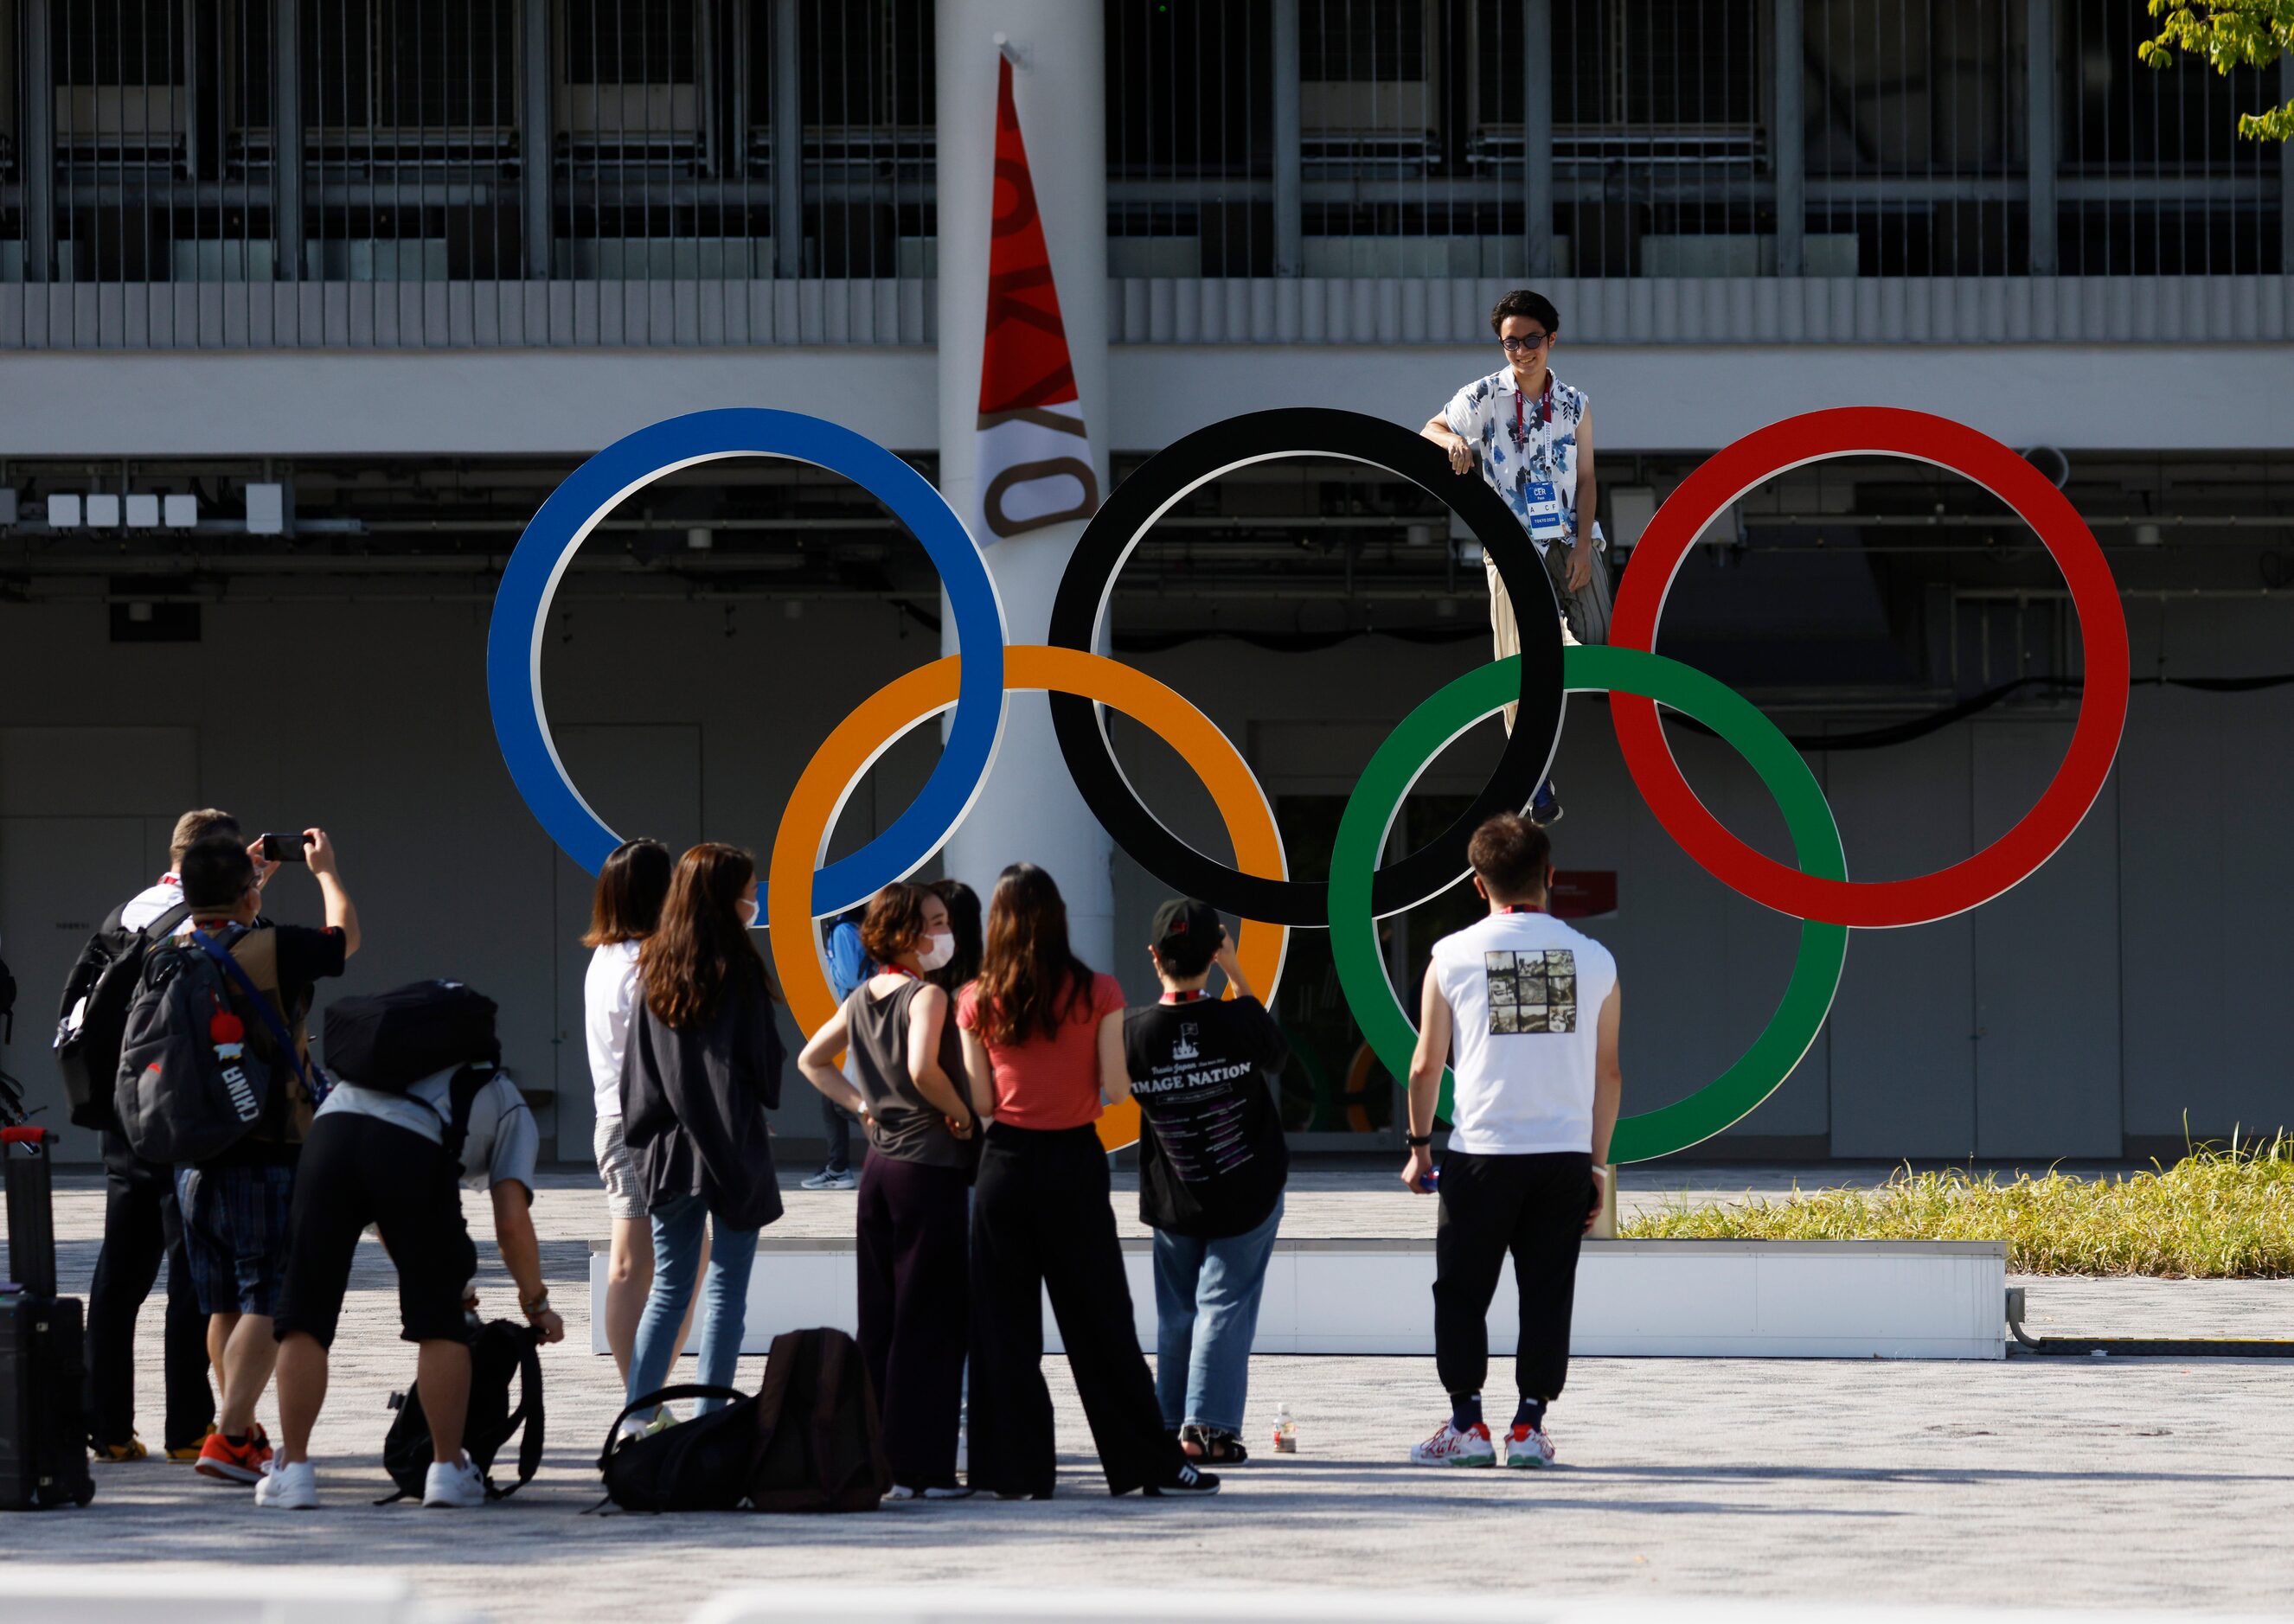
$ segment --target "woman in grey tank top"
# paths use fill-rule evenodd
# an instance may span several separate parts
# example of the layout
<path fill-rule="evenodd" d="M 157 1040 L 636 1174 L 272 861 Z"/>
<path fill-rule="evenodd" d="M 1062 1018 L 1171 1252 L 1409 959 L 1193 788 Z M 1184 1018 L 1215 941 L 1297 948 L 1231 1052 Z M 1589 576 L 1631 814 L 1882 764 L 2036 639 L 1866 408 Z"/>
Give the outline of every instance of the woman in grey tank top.
<path fill-rule="evenodd" d="M 864 946 L 883 970 L 858 987 L 801 1052 L 799 1068 L 821 1093 L 860 1116 L 870 1149 L 859 1178 L 856 1222 L 859 1343 L 881 1404 L 883 1438 L 894 1478 L 893 1498 L 960 1498 L 956 1466 L 969 1317 L 968 1209 L 969 1147 L 979 1125 L 941 1059 L 953 1017 L 948 994 L 923 979 L 952 957 L 955 945 L 944 901 L 923 885 L 888 886 L 872 899 L 860 928 Z M 850 1049 L 849 1068 L 839 1070 L 838 1055 Z"/>

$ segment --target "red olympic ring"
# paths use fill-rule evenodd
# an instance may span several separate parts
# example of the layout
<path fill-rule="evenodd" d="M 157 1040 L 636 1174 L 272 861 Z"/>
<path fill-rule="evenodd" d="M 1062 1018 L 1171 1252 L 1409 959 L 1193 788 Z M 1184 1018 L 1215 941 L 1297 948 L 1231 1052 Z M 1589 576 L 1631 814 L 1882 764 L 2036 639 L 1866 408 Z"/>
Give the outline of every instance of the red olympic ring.
<path fill-rule="evenodd" d="M 1615 601 L 1610 638 L 1614 646 L 1654 653 L 1658 620 L 1679 568 L 1706 524 L 1758 483 L 1808 462 L 1848 455 L 1895 453 L 1957 472 L 1998 496 L 2035 531 L 2066 577 L 2086 650 L 2084 690 L 2071 742 L 2057 774 L 2029 812 L 1997 842 L 1956 865 L 1907 880 L 1859 882 L 1814 877 L 1772 860 L 1735 837 L 1699 802 L 1670 752 L 1654 701 L 1620 693 L 1611 698 L 1613 723 L 1628 770 L 1658 822 L 1699 866 L 1741 894 L 1788 916 L 1857 927 L 1894 927 L 1927 922 L 1972 909 L 2005 892 L 2043 865 L 2073 832 L 2107 782 L 2128 707 L 2130 664 L 2127 625 L 2114 579 L 2092 533 L 2066 498 L 2021 455 L 1974 429 L 1940 417 L 1901 409 L 1856 407 L 1826 410 L 1786 419 L 1737 439 L 1690 475 L 1654 516 L 1639 541 Z"/>

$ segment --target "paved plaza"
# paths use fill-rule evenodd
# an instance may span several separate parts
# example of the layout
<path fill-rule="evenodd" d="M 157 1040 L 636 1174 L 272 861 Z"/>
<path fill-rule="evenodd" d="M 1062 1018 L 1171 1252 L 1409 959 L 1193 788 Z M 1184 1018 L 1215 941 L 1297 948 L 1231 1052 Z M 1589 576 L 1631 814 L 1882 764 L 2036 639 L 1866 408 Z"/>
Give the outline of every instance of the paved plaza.
<path fill-rule="evenodd" d="M 1581 1360 L 1552 1424 L 1566 1468 L 1543 1475 L 1412 1470 L 1405 1452 L 1443 1411 L 1430 1359 L 1262 1358 L 1254 1363 L 1250 1426 L 1255 1441 L 1282 1401 L 1297 1417 L 1300 1454 L 1257 1458 L 1211 1503 L 1110 1501 L 1101 1490 L 1071 1383 L 1051 1361 L 1063 1450 L 1059 1498 L 1043 1504 L 907 1505 L 843 1518 L 595 1516 L 597 1449 L 619 1399 L 609 1360 L 590 1355 L 585 1269 L 603 1206 L 587 1178 L 550 1174 L 536 1202 L 547 1270 L 570 1328 L 567 1344 L 547 1352 L 549 1448 L 542 1476 L 508 1504 L 454 1515 L 368 1503 L 389 1490 L 378 1463 L 388 1391 L 411 1381 L 413 1352 L 397 1342 L 393 1278 L 378 1245 L 363 1246 L 316 1449 L 325 1508 L 313 1514 L 258 1514 L 248 1497 L 162 1464 L 99 1467 L 94 1507 L 4 1523 L 11 1551 L 45 1561 L 380 1566 L 410 1573 L 428 1598 L 505 1620 L 679 1619 L 731 1586 L 785 1581 L 1154 1587 L 1184 1596 L 1212 1587 L 1334 1585 L 1424 1593 L 1430 1613 L 1460 1587 L 1529 1597 L 1611 1594 L 2282 1612 L 2294 1578 L 2294 1383 L 2281 1361 L 2013 1359 L 2003 1363 Z M 2294 1336 L 2294 1282 L 2079 1281 L 2030 1280 L 2034 1332 L 2087 1336 Z M 1433 1204 L 1386 1190 L 1386 1174 L 1302 1173 L 1284 1226 L 1296 1236 L 1430 1234 Z M 101 1235 L 101 1191 L 75 1174 L 56 1199 L 65 1289 L 84 1294 Z M 1631 1180 L 1628 1204 L 1682 1190 L 1787 1189 L 1790 1173 L 1720 1170 Z M 790 1191 L 785 1234 L 843 1233 L 852 1198 Z M 157 1308 L 142 1320 L 144 1436 L 158 1445 Z M 508 1311 L 513 1296 L 482 1234 L 487 1307 Z"/>

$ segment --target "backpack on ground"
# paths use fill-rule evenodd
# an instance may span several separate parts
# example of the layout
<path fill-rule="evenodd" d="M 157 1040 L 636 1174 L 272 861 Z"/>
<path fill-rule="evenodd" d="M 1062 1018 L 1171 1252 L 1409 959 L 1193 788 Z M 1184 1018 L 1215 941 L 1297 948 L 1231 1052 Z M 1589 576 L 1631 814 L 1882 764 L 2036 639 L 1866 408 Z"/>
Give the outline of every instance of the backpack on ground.
<path fill-rule="evenodd" d="M 854 1338 L 841 1330 L 823 1328 L 782 1333 L 772 1343 L 758 1401 L 770 1420 L 765 1449 L 752 1482 L 748 1501 L 755 1511 L 798 1512 L 874 1510 L 893 1482 L 881 1443 L 878 1406 L 863 1356 Z"/>
<path fill-rule="evenodd" d="M 54 1048 L 73 1125 L 99 1132 L 118 1130 L 114 1097 L 129 1006 L 134 998 L 148 949 L 168 940 L 191 911 L 187 902 L 168 909 L 142 930 L 129 930 L 120 922 L 124 909 L 115 909 L 85 943 L 69 977 L 59 1005 Z"/>
<path fill-rule="evenodd" d="M 401 1093 L 424 1079 L 453 1068 L 499 1059 L 495 1002 L 457 980 L 434 979 L 411 983 L 379 994 L 336 998 L 323 1018 L 323 1053 L 330 1074 L 361 1087 Z"/>
<path fill-rule="evenodd" d="M 678 1386 L 646 1395 L 617 1415 L 598 1463 L 608 1500 L 626 1509 L 648 1511 L 726 1510 L 745 1504 L 758 1511 L 810 1512 L 874 1510 L 891 1486 L 891 1472 L 879 1442 L 877 1402 L 857 1344 L 842 1330 L 818 1328 L 783 1333 L 770 1345 L 763 1383 L 754 1397 L 719 1387 Z M 640 1438 L 624 1439 L 618 1433 L 623 1418 L 688 1396 L 732 1400 L 726 1407 Z"/>
<path fill-rule="evenodd" d="M 301 1068 L 293 1039 L 268 999 L 256 987 L 230 951 L 250 932 L 235 927 L 215 938 L 199 932 L 148 946 L 126 1022 L 113 1100 L 119 1129 L 138 1157 L 165 1164 L 197 1164 L 216 1157 L 286 1110 L 285 1075 L 300 1076 L 308 1099 L 321 1097 Z"/>
<path fill-rule="evenodd" d="M 544 1447 L 544 1408 L 538 1334 L 532 1328 L 497 1319 L 478 1330 L 471 1344 L 472 1371 L 462 1448 L 484 1477 L 489 1499 L 505 1499 L 536 1475 Z M 392 1394 L 389 1402 L 395 1413 L 384 1441 L 384 1465 L 398 1490 L 378 1505 L 421 1497 L 434 1454 L 432 1436 L 420 1403 L 419 1384 Z M 516 1481 L 505 1487 L 494 1482 L 491 1466 L 514 1434 L 519 1436 Z M 510 1404 L 510 1386 L 514 1376 L 519 1387 L 517 1404 Z"/>

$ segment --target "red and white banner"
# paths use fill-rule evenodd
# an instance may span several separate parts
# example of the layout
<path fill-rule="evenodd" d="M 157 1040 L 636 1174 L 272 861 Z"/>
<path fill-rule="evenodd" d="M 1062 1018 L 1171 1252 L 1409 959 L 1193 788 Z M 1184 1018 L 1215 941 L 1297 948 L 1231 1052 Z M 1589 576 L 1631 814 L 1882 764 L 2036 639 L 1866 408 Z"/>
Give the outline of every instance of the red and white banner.
<path fill-rule="evenodd" d="M 974 535 L 983 546 L 1046 525 L 1090 518 L 1101 498 L 1014 100 L 1013 62 L 1001 61 L 995 154 L 995 199 L 976 450 Z"/>

